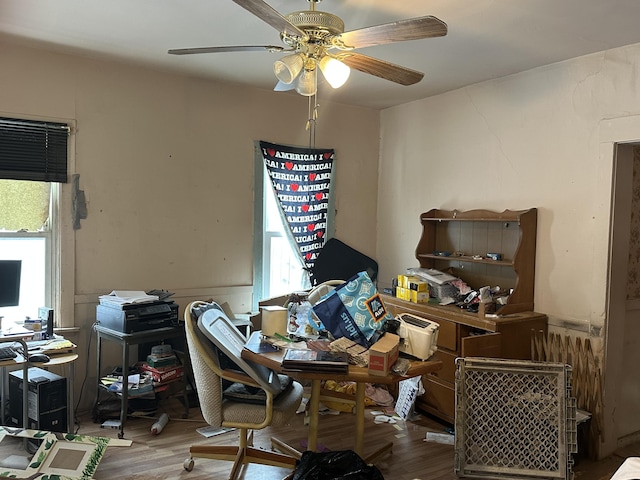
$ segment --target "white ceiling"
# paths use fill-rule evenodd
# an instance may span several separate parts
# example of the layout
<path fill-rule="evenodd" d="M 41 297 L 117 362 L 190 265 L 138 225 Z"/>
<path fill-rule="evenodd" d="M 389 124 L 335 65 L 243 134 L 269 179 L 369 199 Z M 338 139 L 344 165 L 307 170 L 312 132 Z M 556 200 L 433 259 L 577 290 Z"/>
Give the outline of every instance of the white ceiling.
<path fill-rule="evenodd" d="M 583 55 L 629 44 L 640 43 L 640 0 L 324 0 L 316 8 L 342 17 L 347 30 L 432 14 L 448 24 L 448 36 L 358 49 L 361 53 L 424 72 L 426 77 L 419 83 L 408 87 L 355 71 L 345 86 L 332 92 L 328 86 L 321 87 L 319 96 L 347 104 L 384 108 L 452 90 L 471 84 Z M 284 55 L 263 51 L 176 56 L 167 54 L 167 49 L 227 45 L 281 45 L 278 32 L 231 0 L 0 0 L 0 34 L 3 42 L 11 40 L 91 57 L 116 59 L 272 90 L 276 82 L 272 70 L 273 61 Z M 268 4 L 282 14 L 310 8 L 307 0 L 267 0 Z M 279 92 L 278 95 L 296 95 L 292 92 Z"/>

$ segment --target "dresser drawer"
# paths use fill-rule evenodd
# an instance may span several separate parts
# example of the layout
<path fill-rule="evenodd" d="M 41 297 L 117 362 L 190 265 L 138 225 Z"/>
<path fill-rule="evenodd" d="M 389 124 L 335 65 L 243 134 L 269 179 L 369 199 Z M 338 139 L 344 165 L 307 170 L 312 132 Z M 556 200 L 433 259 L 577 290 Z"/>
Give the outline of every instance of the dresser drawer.
<path fill-rule="evenodd" d="M 455 419 L 455 386 L 442 382 L 437 379 L 430 376 L 423 376 L 423 385 L 426 393 L 416 399 L 416 406 L 424 411 L 444 420 L 450 423 L 454 423 Z"/>
<path fill-rule="evenodd" d="M 428 375 L 438 378 L 444 382 L 455 383 L 456 366 L 455 361 L 458 355 L 444 350 L 437 350 L 428 360 L 437 360 L 442 361 L 442 368 Z"/>
<path fill-rule="evenodd" d="M 439 325 L 438 338 L 437 346 L 456 352 L 458 352 L 458 344 L 458 323 L 444 319 L 439 315 L 434 315 L 432 309 L 426 304 L 417 304 L 398 299 L 387 295 L 382 296 L 389 312 L 393 316 L 404 313 L 408 313 L 420 317 L 422 317 Z"/>
<path fill-rule="evenodd" d="M 429 319 L 438 323 L 439 327 L 437 346 L 456 352 L 458 351 L 458 324 L 450 321 L 440 319 L 434 320 L 430 317 Z"/>

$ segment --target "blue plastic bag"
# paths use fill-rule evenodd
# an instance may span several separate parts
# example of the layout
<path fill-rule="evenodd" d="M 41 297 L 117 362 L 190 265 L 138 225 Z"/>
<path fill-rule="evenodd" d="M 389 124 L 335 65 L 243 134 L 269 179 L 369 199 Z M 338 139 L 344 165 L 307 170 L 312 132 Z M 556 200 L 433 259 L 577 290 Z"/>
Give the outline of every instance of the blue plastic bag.
<path fill-rule="evenodd" d="M 327 330 L 336 338 L 346 337 L 367 348 L 372 344 L 371 340 L 378 331 L 382 331 L 386 321 L 394 319 L 388 312 L 375 286 L 366 272 L 361 272 L 356 275 L 321 298 L 313 307 L 314 312 Z"/>

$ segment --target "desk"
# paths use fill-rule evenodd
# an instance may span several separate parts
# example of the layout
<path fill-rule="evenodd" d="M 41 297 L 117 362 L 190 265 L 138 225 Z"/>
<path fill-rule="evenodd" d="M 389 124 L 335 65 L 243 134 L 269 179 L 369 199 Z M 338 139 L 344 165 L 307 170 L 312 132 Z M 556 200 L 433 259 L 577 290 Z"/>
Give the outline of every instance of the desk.
<path fill-rule="evenodd" d="M 7 377 L 6 367 L 22 365 L 23 374 L 23 378 L 27 380 L 28 374 L 28 362 L 24 355 L 18 354 L 17 357 L 0 361 L 0 368 L 2 368 L 0 390 L 0 405 L 2 425 L 6 425 L 5 418 L 5 405 Z M 4 335 L 0 334 L 0 343 L 12 343 L 17 342 L 21 344 L 23 354 L 27 351 L 27 346 L 24 339 L 33 336 L 32 332 L 24 335 Z M 25 382 L 23 390 L 23 425 L 28 425 L 28 388 Z"/>
<path fill-rule="evenodd" d="M 442 361 L 413 361 L 405 377 L 391 374 L 385 376 L 371 375 L 366 368 L 351 365 L 347 374 L 304 372 L 291 372 L 283 370 L 281 364 L 284 350 L 262 354 L 257 354 L 245 348 L 241 352 L 242 358 L 265 366 L 279 373 L 285 374 L 299 380 L 310 380 L 312 384 L 310 403 L 310 416 L 308 440 L 308 450 L 316 451 L 319 419 L 319 408 L 321 385 L 322 380 L 348 381 L 356 383 L 356 396 L 355 400 L 356 414 L 356 434 L 354 451 L 362 457 L 363 453 L 364 435 L 365 389 L 367 383 L 373 383 L 390 385 L 398 383 L 405 379 L 430 373 L 439 370 L 442 366 Z M 366 461 L 391 448 L 391 443 L 364 459 Z M 252 336 L 262 334 L 258 331 L 252 333 Z"/>
<path fill-rule="evenodd" d="M 129 347 L 133 345 L 138 345 L 143 343 L 160 342 L 172 338 L 185 338 L 185 333 L 183 325 L 172 327 L 166 327 L 137 332 L 128 334 L 116 331 L 97 325 L 95 328 L 97 335 L 97 358 L 96 367 L 97 371 L 96 386 L 96 396 L 93 408 L 94 415 L 97 411 L 101 386 L 100 380 L 101 378 L 101 349 L 103 340 L 116 342 L 120 344 L 122 348 L 122 370 L 123 378 L 127 377 L 129 370 Z M 123 387 L 121 397 L 120 431 L 117 438 L 124 438 L 124 425 L 127 417 L 128 405 L 128 389 Z M 186 379 L 187 371 L 183 378 L 183 394 L 185 407 L 184 418 L 188 418 L 189 408 L 188 396 L 186 386 Z M 185 350 L 185 364 L 188 363 L 188 355 Z M 188 370 L 188 365 L 185 365 L 185 370 Z"/>

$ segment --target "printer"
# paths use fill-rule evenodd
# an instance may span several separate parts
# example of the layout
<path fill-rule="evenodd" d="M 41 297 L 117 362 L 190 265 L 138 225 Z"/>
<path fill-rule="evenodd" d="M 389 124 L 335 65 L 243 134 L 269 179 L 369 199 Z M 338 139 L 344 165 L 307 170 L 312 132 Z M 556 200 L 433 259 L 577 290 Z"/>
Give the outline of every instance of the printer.
<path fill-rule="evenodd" d="M 128 334 L 166 327 L 178 326 L 178 305 L 171 301 L 160 300 L 151 302 L 114 305 L 98 304 L 96 310 L 96 320 L 103 327 L 119 332 Z"/>

